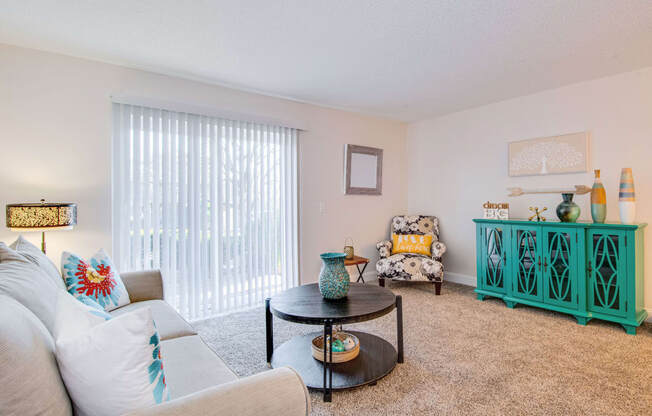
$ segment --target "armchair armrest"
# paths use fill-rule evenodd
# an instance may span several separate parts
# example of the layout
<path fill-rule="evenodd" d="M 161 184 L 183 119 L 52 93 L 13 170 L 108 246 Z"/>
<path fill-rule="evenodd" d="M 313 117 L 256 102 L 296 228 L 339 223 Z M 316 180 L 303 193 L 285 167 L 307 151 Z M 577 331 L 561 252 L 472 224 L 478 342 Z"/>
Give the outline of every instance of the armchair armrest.
<path fill-rule="evenodd" d="M 436 260 L 439 260 L 447 250 L 447 249 L 446 245 L 442 242 L 440 241 L 436 241 L 432 243 L 431 248 L 431 257 Z"/>
<path fill-rule="evenodd" d="M 149 300 L 162 300 L 164 295 L 162 276 L 160 270 L 149 270 L 145 271 L 140 271 L 120 273 L 120 276 L 127 290 L 131 302 L 135 302 Z"/>
<path fill-rule="evenodd" d="M 288 367 L 271 370 L 235 381 L 216 386 L 179 398 L 144 409 L 130 413 L 131 416 L 173 416 L 182 415 L 186 416 L 221 415 L 256 416 L 262 415 L 271 416 L 307 416 L 310 412 L 310 399 L 306 388 L 298 374 Z"/>
<path fill-rule="evenodd" d="M 379 242 L 376 244 L 377 251 L 378 249 L 380 259 L 386 258 L 390 256 L 391 254 L 391 250 L 393 245 L 392 241 L 388 240 L 384 240 Z"/>

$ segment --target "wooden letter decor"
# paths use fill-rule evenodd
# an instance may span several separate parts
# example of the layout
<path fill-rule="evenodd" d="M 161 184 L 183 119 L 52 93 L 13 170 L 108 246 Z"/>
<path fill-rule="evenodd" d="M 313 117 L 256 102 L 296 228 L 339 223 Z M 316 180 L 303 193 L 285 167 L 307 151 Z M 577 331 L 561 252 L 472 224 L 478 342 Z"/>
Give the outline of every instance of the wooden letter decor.
<path fill-rule="evenodd" d="M 507 220 L 509 217 L 509 203 L 492 203 L 488 201 L 483 204 L 483 219 L 496 219 Z"/>

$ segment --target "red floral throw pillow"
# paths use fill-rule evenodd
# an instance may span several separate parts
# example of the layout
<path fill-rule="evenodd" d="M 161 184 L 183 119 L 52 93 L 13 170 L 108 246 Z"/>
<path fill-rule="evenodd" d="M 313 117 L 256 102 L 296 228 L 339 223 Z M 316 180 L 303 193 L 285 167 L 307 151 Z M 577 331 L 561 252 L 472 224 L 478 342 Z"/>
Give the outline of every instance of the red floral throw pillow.
<path fill-rule="evenodd" d="M 102 248 L 88 261 L 72 253 L 66 252 L 62 253 L 62 263 L 61 268 L 68 292 L 78 298 L 86 295 L 98 303 L 107 312 L 131 303 L 125 287 L 108 254 Z"/>

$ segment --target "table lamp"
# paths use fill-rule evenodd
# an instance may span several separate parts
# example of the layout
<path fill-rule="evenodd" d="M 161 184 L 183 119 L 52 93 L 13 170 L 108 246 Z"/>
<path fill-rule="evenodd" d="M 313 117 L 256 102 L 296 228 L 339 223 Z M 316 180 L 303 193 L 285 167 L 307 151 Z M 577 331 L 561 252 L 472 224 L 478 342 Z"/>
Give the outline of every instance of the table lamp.
<path fill-rule="evenodd" d="M 60 229 L 72 229 L 77 222 L 77 205 L 73 203 L 50 203 L 41 198 L 40 203 L 26 203 L 8 204 L 6 207 L 6 226 L 13 231 L 21 231 L 25 232 L 34 231 L 42 231 L 42 241 L 41 250 L 46 254 L 45 231 Z"/>

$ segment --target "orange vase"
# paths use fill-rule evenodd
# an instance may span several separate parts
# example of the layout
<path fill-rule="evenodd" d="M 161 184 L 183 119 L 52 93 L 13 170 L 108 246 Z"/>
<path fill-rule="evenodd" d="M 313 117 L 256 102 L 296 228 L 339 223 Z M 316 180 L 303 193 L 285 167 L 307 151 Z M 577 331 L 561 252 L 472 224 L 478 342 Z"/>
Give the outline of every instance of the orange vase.
<path fill-rule="evenodd" d="M 592 218 L 595 223 L 604 223 L 606 218 L 606 193 L 603 185 L 600 178 L 600 170 L 596 168 L 595 173 L 595 178 L 591 193 L 591 214 Z"/>

